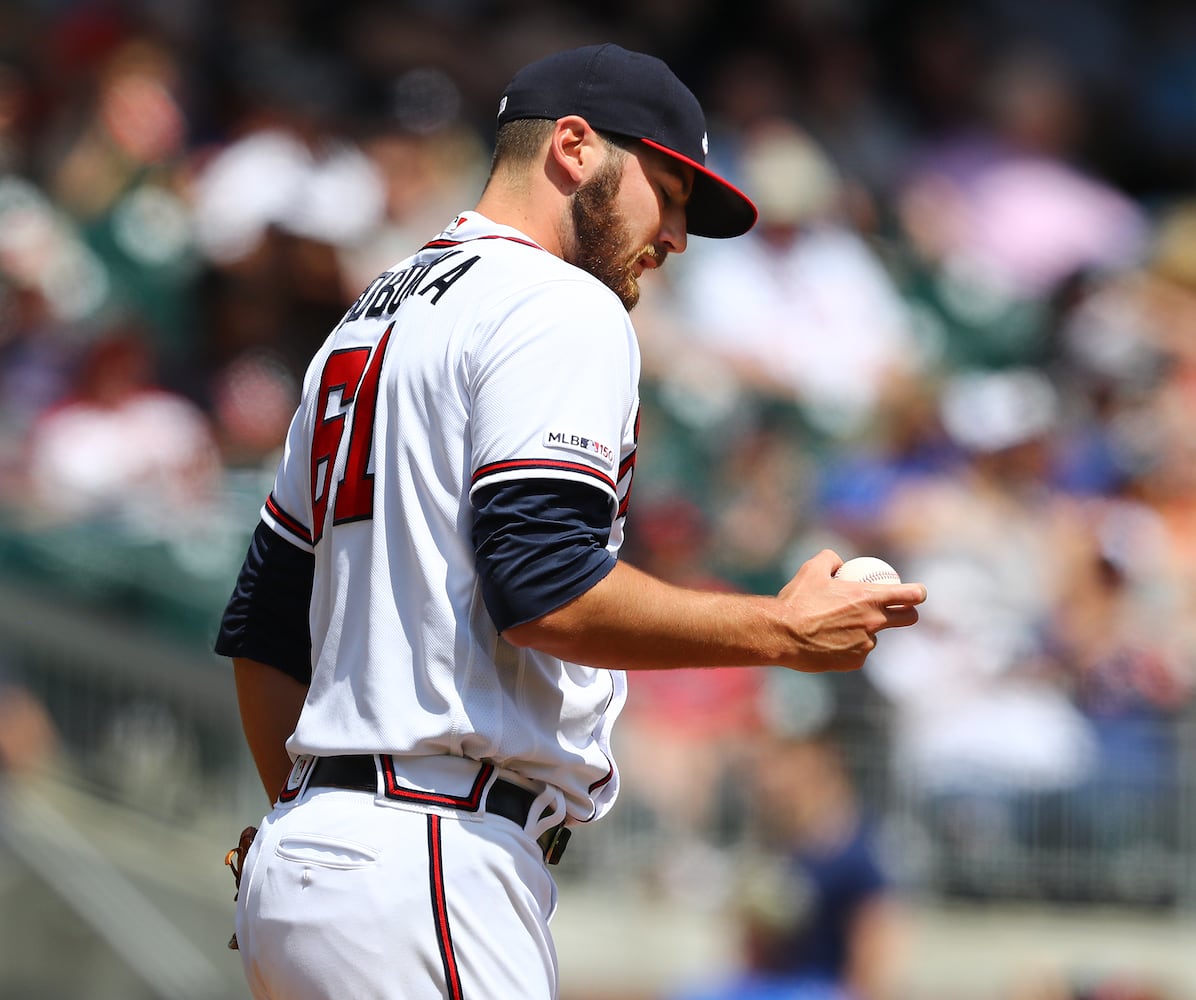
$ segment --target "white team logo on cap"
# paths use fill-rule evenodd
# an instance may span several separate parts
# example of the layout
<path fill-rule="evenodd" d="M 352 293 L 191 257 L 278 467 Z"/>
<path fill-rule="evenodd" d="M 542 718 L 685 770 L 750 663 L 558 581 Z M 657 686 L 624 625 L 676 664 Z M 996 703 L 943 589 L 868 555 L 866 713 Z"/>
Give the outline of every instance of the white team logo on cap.
<path fill-rule="evenodd" d="M 701 143 L 704 155 L 708 155 L 709 151 L 708 134 L 704 132 L 703 134 Z"/>
<path fill-rule="evenodd" d="M 501 116 L 503 112 L 504 112 L 508 102 L 508 98 L 504 95 L 501 99 L 498 110 L 498 115 Z"/>

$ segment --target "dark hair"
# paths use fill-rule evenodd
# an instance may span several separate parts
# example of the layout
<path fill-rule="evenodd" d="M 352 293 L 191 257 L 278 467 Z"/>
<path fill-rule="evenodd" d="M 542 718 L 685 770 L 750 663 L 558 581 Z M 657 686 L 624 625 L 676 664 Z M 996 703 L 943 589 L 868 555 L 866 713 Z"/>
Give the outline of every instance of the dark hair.
<path fill-rule="evenodd" d="M 539 152 L 554 122 L 548 119 L 519 119 L 504 124 L 497 130 L 492 163 L 492 169 L 500 165 L 512 164 L 523 165 L 530 163 Z"/>
<path fill-rule="evenodd" d="M 530 163 L 540 151 L 555 120 L 530 118 L 513 120 L 500 126 L 497 130 L 491 170 L 501 165 L 525 165 Z M 630 151 L 638 141 L 606 132 L 598 132 L 604 141 L 609 145 L 624 151 Z"/>

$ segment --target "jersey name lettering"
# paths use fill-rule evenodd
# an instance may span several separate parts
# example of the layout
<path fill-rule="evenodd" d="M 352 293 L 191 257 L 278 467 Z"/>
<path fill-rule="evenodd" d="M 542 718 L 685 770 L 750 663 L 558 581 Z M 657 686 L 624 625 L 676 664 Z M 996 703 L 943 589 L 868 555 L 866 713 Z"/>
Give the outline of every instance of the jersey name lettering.
<path fill-rule="evenodd" d="M 393 316 L 401 304 L 412 295 L 431 296 L 430 302 L 435 305 L 446 292 L 476 264 L 480 257 L 476 256 L 457 262 L 446 271 L 431 275 L 432 270 L 445 262 L 462 255 L 463 251 L 454 250 L 427 264 L 416 264 L 396 272 L 386 272 L 373 280 L 352 305 L 341 322 L 341 326 L 362 319 L 375 319 Z"/>

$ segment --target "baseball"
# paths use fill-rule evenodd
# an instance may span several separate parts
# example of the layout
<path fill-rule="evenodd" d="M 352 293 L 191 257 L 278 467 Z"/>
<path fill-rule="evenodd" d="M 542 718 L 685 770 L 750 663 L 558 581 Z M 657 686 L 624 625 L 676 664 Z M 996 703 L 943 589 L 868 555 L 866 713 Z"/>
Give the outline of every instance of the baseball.
<path fill-rule="evenodd" d="M 844 563 L 834 575 L 838 578 L 870 583 L 896 584 L 901 582 L 900 576 L 894 568 L 883 560 L 876 557 L 862 556 L 850 559 Z"/>

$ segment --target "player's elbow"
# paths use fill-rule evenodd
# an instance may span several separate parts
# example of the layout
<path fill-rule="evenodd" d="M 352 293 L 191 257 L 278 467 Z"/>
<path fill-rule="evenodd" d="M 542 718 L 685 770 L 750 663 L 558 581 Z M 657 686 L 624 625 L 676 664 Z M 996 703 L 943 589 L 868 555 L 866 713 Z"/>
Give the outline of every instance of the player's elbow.
<path fill-rule="evenodd" d="M 519 648 L 535 648 L 535 630 L 533 622 L 511 627 L 501 633 L 503 639 L 512 645 Z"/>
<path fill-rule="evenodd" d="M 580 652 L 578 645 L 582 637 L 576 617 L 572 612 L 572 602 L 569 604 L 524 623 L 508 627 L 502 633 L 504 640 L 517 647 L 531 649 L 567 660 L 576 660 Z"/>
<path fill-rule="evenodd" d="M 536 649 L 547 652 L 546 646 L 552 643 L 554 630 L 543 625 L 543 617 L 529 622 L 509 627 L 502 632 L 503 639 L 516 647 Z"/>

